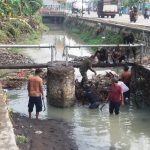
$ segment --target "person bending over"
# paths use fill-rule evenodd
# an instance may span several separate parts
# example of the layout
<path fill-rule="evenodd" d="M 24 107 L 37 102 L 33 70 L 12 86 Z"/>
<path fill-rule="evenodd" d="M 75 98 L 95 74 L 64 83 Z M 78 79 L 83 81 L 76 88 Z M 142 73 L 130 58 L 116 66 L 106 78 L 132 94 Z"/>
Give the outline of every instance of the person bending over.
<path fill-rule="evenodd" d="M 84 93 L 85 98 L 87 98 L 90 104 L 89 107 L 91 109 L 95 109 L 99 107 L 100 103 L 100 99 L 98 95 L 90 86 L 86 85 L 84 89 L 85 91 L 85 95 Z"/>
<path fill-rule="evenodd" d="M 96 71 L 92 68 L 92 64 L 93 64 L 95 60 L 95 56 L 92 55 L 92 56 L 84 60 L 83 61 L 79 69 L 81 75 L 82 77 L 81 84 L 82 88 L 86 82 L 87 84 L 88 79 L 87 75 L 87 71 L 90 70 L 95 73 L 96 76 Z"/>

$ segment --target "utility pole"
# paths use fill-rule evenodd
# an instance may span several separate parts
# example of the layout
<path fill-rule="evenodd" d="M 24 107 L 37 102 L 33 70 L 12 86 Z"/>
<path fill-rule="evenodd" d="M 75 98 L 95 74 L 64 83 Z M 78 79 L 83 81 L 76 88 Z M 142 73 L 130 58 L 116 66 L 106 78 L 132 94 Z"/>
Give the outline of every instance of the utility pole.
<path fill-rule="evenodd" d="M 83 16 L 83 0 L 82 1 L 82 18 Z"/>

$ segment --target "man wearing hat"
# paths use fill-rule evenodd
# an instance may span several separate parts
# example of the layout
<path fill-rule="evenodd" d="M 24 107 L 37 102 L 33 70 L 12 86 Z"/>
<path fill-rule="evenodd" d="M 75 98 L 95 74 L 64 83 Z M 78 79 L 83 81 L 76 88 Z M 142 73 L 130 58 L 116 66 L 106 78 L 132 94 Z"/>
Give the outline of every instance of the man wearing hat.
<path fill-rule="evenodd" d="M 118 79 L 116 78 L 112 78 L 112 83 L 108 97 L 109 103 L 109 113 L 112 114 L 113 114 L 114 111 L 117 116 L 119 113 L 120 105 L 123 104 L 124 104 L 123 98 L 123 94 L 122 89 L 120 86 L 119 84 L 118 86 Z"/>
<path fill-rule="evenodd" d="M 36 69 L 35 71 L 35 75 L 29 77 L 28 82 L 28 87 L 27 85 L 29 100 L 28 107 L 29 117 L 31 120 L 31 114 L 33 110 L 34 104 L 36 108 L 36 119 L 38 119 L 39 113 L 40 112 L 42 111 L 42 99 L 40 98 L 43 98 L 43 81 L 41 77 L 40 76 L 41 71 L 42 73 L 42 69 Z"/>

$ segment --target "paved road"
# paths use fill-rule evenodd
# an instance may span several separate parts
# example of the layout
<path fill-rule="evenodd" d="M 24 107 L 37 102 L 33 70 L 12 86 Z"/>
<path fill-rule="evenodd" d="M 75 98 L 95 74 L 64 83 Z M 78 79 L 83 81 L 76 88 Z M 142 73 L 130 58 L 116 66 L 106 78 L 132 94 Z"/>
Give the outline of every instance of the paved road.
<path fill-rule="evenodd" d="M 146 26 L 146 27 L 150 27 L 150 19 L 144 19 L 143 15 L 139 15 L 138 18 L 138 19 L 134 24 L 133 22 L 131 23 L 129 19 L 129 15 L 125 15 L 119 16 L 118 14 L 114 17 L 116 18 L 109 18 L 111 17 L 107 18 L 107 17 L 102 19 L 106 20 L 115 21 L 120 22 L 132 24 Z M 98 19 L 97 13 L 95 12 L 91 12 L 89 16 L 86 12 L 83 16 L 84 17 L 94 18 Z M 101 19 L 103 18 L 99 18 Z"/>

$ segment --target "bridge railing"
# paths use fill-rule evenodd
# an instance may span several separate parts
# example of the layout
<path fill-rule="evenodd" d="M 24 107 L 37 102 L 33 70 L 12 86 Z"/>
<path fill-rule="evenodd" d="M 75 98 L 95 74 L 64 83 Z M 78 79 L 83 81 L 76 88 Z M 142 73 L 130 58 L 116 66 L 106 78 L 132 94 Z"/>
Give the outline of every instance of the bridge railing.
<path fill-rule="evenodd" d="M 40 13 L 43 15 L 58 14 L 62 14 L 65 15 L 66 14 L 66 10 L 65 9 L 61 9 L 49 8 L 41 8 Z"/>
<path fill-rule="evenodd" d="M 135 47 L 140 48 L 136 50 L 141 52 L 139 53 L 140 59 L 140 63 L 142 63 L 143 54 L 145 45 L 141 43 L 142 44 L 107 44 L 93 45 L 77 45 L 73 46 L 67 45 L 64 47 L 64 49 L 66 56 L 66 66 L 68 66 L 69 49 L 72 48 L 86 48 L 84 47 L 89 48 L 94 48 L 95 47 L 97 48 L 108 47 L 106 48 L 111 47 L 115 47 L 113 48 L 118 47 L 128 47 L 131 52 L 132 49 L 130 48 Z"/>
<path fill-rule="evenodd" d="M 53 45 L 47 45 L 49 44 L 45 45 L 44 44 L 36 45 L 10 45 L 2 44 L 4 45 L 0 45 L 0 48 L 49 48 L 51 53 L 51 65 L 53 65 L 54 59 L 54 50 L 57 48 Z"/>
<path fill-rule="evenodd" d="M 65 56 L 66 61 L 65 59 L 66 66 L 68 66 L 69 50 L 71 48 L 81 48 L 85 47 L 88 48 L 96 47 L 98 48 L 105 47 L 109 48 L 107 47 L 128 47 L 130 51 L 132 47 L 138 47 L 140 48 L 136 50 L 140 51 L 139 55 L 140 57 L 140 63 L 142 63 L 143 53 L 145 45 L 143 44 L 118 44 L 120 45 L 116 44 L 102 44 L 100 45 L 77 45 L 73 46 L 67 45 L 64 46 L 64 51 L 66 58 Z M 51 52 L 51 63 L 52 67 L 54 63 L 54 51 L 56 51 L 56 46 L 54 45 L 41 45 L 43 44 L 39 45 L 7 45 L 3 44 L 5 45 L 0 45 L 0 48 L 49 48 Z"/>

